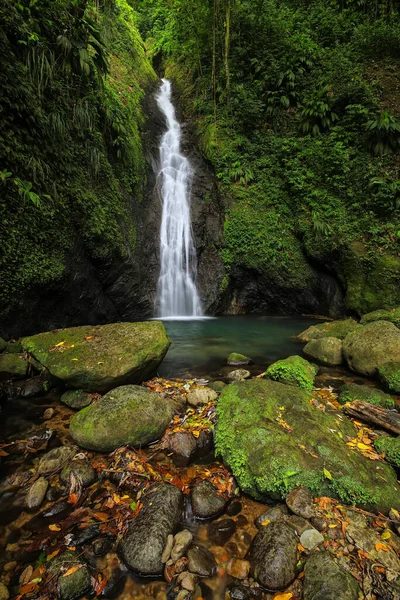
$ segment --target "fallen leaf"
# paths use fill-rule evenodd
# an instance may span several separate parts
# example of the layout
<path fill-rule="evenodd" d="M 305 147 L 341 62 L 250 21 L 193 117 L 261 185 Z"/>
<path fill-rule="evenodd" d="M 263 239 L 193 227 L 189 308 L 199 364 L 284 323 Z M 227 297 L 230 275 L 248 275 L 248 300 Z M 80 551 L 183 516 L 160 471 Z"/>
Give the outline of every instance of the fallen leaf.
<path fill-rule="evenodd" d="M 104 522 L 109 520 L 110 516 L 106 513 L 100 512 L 95 512 L 94 514 L 93 512 L 93 517 L 97 520 Z"/>
<path fill-rule="evenodd" d="M 55 524 L 51 524 L 48 526 L 51 531 L 61 531 L 61 527 L 59 525 Z"/>
<path fill-rule="evenodd" d="M 389 548 L 384 544 L 379 542 L 375 545 L 376 550 L 379 551 L 389 552 Z"/>
<path fill-rule="evenodd" d="M 273 595 L 273 600 L 289 600 L 294 597 L 292 593 L 285 593 L 283 594 L 278 594 L 274 596 Z"/>
<path fill-rule="evenodd" d="M 66 577 L 73 574 L 78 571 L 81 567 L 81 565 L 74 565 L 66 571 L 63 575 L 63 577 Z"/>
<path fill-rule="evenodd" d="M 264 527 L 270 524 L 271 522 L 270 520 L 266 519 L 266 520 L 262 522 L 262 526 Z"/>
<path fill-rule="evenodd" d="M 303 545 L 299 543 L 297 546 L 298 550 L 302 552 L 306 552 L 306 549 L 302 546 Z"/>
<path fill-rule="evenodd" d="M 386 540 L 391 538 L 391 534 L 390 531 L 386 531 L 382 533 L 381 538 L 381 539 Z"/>
<path fill-rule="evenodd" d="M 332 480 L 332 476 L 330 472 L 325 468 L 323 470 L 324 475 L 327 479 Z"/>

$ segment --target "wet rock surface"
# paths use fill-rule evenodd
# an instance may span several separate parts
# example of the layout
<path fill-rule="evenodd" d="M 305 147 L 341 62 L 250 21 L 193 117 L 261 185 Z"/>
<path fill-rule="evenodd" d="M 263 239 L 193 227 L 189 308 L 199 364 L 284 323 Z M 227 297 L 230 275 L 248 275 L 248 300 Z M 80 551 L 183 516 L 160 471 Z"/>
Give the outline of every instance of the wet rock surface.
<path fill-rule="evenodd" d="M 375 321 L 359 328 L 355 332 L 348 334 L 344 340 L 343 345 L 344 356 L 350 369 L 365 376 L 373 376 L 377 374 L 379 367 L 390 361 L 395 362 L 400 362 L 400 330 L 392 323 L 385 321 Z"/>
<path fill-rule="evenodd" d="M 90 571 L 83 561 L 73 552 L 67 551 L 52 560 L 49 564 L 48 570 L 50 575 L 57 578 L 57 582 L 61 600 L 75 600 L 81 597 L 91 589 Z M 74 567 L 78 567 L 73 573 L 67 574 L 68 570 L 73 570 Z"/>
<path fill-rule="evenodd" d="M 189 571 L 198 575 L 201 577 L 210 577 L 214 575 L 216 571 L 217 567 L 213 554 L 206 548 L 202 546 L 198 545 L 194 545 L 187 553 L 188 561 L 188 565 Z"/>
<path fill-rule="evenodd" d="M 209 524 L 208 529 L 208 537 L 211 542 L 217 546 L 221 546 L 225 545 L 228 541 L 234 534 L 236 530 L 236 524 L 234 520 L 225 518 Z"/>
<path fill-rule="evenodd" d="M 243 369 L 238 369 L 228 373 L 228 379 L 232 381 L 242 381 L 250 378 L 251 377 L 251 373 L 247 370 Z"/>
<path fill-rule="evenodd" d="M 77 451 L 77 446 L 61 446 L 63 447 L 56 448 L 52 450 L 46 454 L 40 459 L 38 467 L 38 474 L 42 475 L 46 474 L 55 473 L 61 470 L 73 457 Z"/>
<path fill-rule="evenodd" d="M 218 493 L 215 487 L 209 481 L 204 481 L 195 485 L 191 493 L 191 499 L 193 512 L 194 516 L 202 519 L 206 519 L 214 517 L 221 513 L 226 505 L 226 501 Z"/>
<path fill-rule="evenodd" d="M 71 408 L 78 410 L 82 409 L 91 404 L 93 397 L 91 394 L 82 390 L 67 390 L 61 397 L 61 402 L 62 402 Z"/>
<path fill-rule="evenodd" d="M 30 510 L 38 508 L 42 503 L 45 497 L 48 487 L 48 481 L 43 477 L 41 477 L 35 481 L 29 489 L 25 499 L 25 503 L 26 507 Z"/>
<path fill-rule="evenodd" d="M 291 490 L 291 491 L 286 498 L 286 503 L 289 509 L 295 514 L 306 519 L 308 519 L 312 517 L 314 513 L 313 503 L 313 499 L 311 494 L 308 488 L 304 487 L 298 487 Z"/>
<path fill-rule="evenodd" d="M 305 566 L 304 587 L 303 596 L 305 600 L 358 600 L 359 587 L 355 578 L 338 565 L 328 552 L 314 552 L 308 559 Z"/>
<path fill-rule="evenodd" d="M 318 340 L 312 340 L 304 347 L 303 351 L 306 356 L 316 360 L 321 363 L 326 365 L 337 366 L 343 364 L 343 342 L 337 338 L 331 337 L 326 337 Z"/>
<path fill-rule="evenodd" d="M 71 477 L 79 480 L 80 483 L 85 487 L 89 486 L 95 482 L 97 478 L 97 474 L 91 465 L 87 460 L 73 460 L 66 465 L 62 470 L 60 474 L 60 479 L 62 483 L 67 484 Z"/>

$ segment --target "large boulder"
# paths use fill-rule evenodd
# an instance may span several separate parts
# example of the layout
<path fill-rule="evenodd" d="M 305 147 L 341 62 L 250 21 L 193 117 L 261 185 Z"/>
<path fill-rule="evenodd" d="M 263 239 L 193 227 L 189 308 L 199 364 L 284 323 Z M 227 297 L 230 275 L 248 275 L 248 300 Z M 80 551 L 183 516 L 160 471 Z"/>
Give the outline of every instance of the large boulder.
<path fill-rule="evenodd" d="M 315 377 L 319 369 L 300 356 L 294 355 L 271 364 L 266 371 L 266 377 L 286 384 L 298 386 L 302 388 L 310 390 L 313 388 Z"/>
<path fill-rule="evenodd" d="M 339 402 L 342 404 L 350 403 L 356 400 L 364 401 L 377 406 L 381 406 L 385 408 L 394 408 L 395 404 L 391 396 L 379 389 L 366 385 L 360 385 L 352 383 L 343 386 L 340 391 L 339 398 Z"/>
<path fill-rule="evenodd" d="M 307 560 L 304 571 L 305 572 L 303 594 L 304 600 L 357 600 L 359 596 L 359 587 L 355 578 L 336 563 L 332 556 L 325 551 L 320 552 L 314 552 Z"/>
<path fill-rule="evenodd" d="M 392 323 L 385 321 L 375 321 L 364 326 L 354 332 L 347 335 L 343 343 L 343 347 L 344 355 L 349 367 L 354 371 L 363 375 L 370 376 L 376 375 L 379 367 L 388 362 L 400 362 L 400 330 Z"/>
<path fill-rule="evenodd" d="M 28 363 L 26 359 L 21 355 L 8 353 L 2 353 L 0 356 L 0 381 L 6 381 L 12 379 L 20 379 L 25 377 L 27 373 L 28 367 Z"/>
<path fill-rule="evenodd" d="M 324 322 L 310 327 L 298 335 L 297 338 L 302 342 L 308 342 L 315 339 L 320 339 L 326 337 L 334 337 L 340 339 L 344 339 L 348 333 L 355 331 L 359 327 L 357 323 L 354 319 L 349 318 L 349 319 Z"/>
<path fill-rule="evenodd" d="M 309 341 L 303 349 L 304 354 L 309 357 L 316 360 L 321 363 L 326 365 L 335 366 L 341 365 L 343 361 L 343 341 L 332 336 Z"/>
<path fill-rule="evenodd" d="M 389 309 L 390 310 L 382 309 L 376 310 L 372 312 L 366 314 L 361 317 L 360 323 L 363 325 L 373 322 L 382 320 L 391 322 L 400 328 L 400 307 Z"/>
<path fill-rule="evenodd" d="M 392 392 L 396 394 L 400 394 L 400 362 L 388 362 L 381 365 L 378 369 L 378 375 L 380 379 L 386 388 Z"/>
<path fill-rule="evenodd" d="M 322 411 L 311 403 L 312 395 L 308 391 L 268 380 L 254 379 L 248 382 L 234 383 L 226 387 L 220 395 L 217 410 L 216 452 L 221 454 L 226 464 L 230 467 L 241 489 L 257 499 L 283 498 L 293 488 L 301 485 L 309 488 L 313 496 L 339 497 L 344 503 L 352 503 L 369 509 L 374 508 L 384 511 L 400 505 L 400 495 L 395 472 L 389 465 L 373 463 L 359 452 L 347 446 L 346 442 L 356 437 L 357 433 L 350 420 L 334 409 Z"/>
<path fill-rule="evenodd" d="M 70 424 L 70 432 L 73 439 L 83 448 L 103 452 L 109 452 L 117 448 L 128 444 L 137 447 L 153 442 L 162 437 L 173 415 L 173 411 L 167 400 L 161 395 L 140 386 L 129 385 L 119 387 L 108 393 L 87 407 L 75 414 Z"/>
<path fill-rule="evenodd" d="M 137 574 L 147 576 L 156 576 L 162 574 L 164 566 L 162 560 L 163 551 L 167 543 L 168 536 L 172 535 L 178 526 L 182 516 L 184 494 L 176 487 L 170 484 L 162 484 L 155 484 L 150 487 L 143 498 L 143 508 L 130 525 L 127 532 L 122 538 L 119 549 L 122 559 L 131 570 Z"/>
<path fill-rule="evenodd" d="M 47 332 L 22 339 L 23 349 L 28 352 L 47 369 L 51 374 L 70 386 L 84 391 L 104 393 L 117 386 L 129 383 L 139 383 L 152 374 L 164 357 L 170 345 L 163 323 L 157 321 L 138 323 L 117 323 L 105 325 L 76 327 Z"/>

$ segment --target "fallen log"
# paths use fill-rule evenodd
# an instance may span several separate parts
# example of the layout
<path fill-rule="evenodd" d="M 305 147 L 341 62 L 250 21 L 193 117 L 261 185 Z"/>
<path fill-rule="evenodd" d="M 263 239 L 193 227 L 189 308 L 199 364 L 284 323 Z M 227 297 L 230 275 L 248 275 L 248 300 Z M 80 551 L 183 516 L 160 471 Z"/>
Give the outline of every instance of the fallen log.
<path fill-rule="evenodd" d="M 360 400 L 356 400 L 344 406 L 344 412 L 348 415 L 366 423 L 372 424 L 395 434 L 400 435 L 400 413 L 394 410 L 385 409 Z"/>

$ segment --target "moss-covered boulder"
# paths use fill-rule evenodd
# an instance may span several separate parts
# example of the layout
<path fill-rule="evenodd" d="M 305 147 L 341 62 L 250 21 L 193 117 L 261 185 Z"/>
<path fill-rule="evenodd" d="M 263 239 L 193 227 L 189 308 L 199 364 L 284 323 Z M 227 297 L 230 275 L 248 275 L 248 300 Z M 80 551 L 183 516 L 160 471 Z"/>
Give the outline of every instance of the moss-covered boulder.
<path fill-rule="evenodd" d="M 345 359 L 350 369 L 358 373 L 369 376 L 373 376 L 377 374 L 378 368 L 389 361 L 394 362 L 400 362 L 400 330 L 392 323 L 385 321 L 376 321 L 366 325 L 347 335 L 343 343 L 343 350 Z"/>
<path fill-rule="evenodd" d="M 396 394 L 400 394 L 400 362 L 387 362 L 378 368 L 378 375 L 380 379 L 386 388 L 392 392 Z"/>
<path fill-rule="evenodd" d="M 385 452 L 386 459 L 400 468 L 400 436 L 394 438 L 386 436 L 378 437 L 374 442 L 375 449 L 380 453 Z"/>
<path fill-rule="evenodd" d="M 70 432 L 73 439 L 83 448 L 103 452 L 109 452 L 117 448 L 128 444 L 136 447 L 144 445 L 157 440 L 163 435 L 173 415 L 173 410 L 166 400 L 159 394 L 140 386 L 128 385 L 116 388 L 89 406 L 78 412 L 73 418 L 70 425 Z"/>
<path fill-rule="evenodd" d="M 6 381 L 10 379 L 20 379 L 25 377 L 27 373 L 28 367 L 28 362 L 22 355 L 6 353 L 2 353 L 0 356 L 0 381 Z"/>
<path fill-rule="evenodd" d="M 243 366 L 251 364 L 252 360 L 248 357 L 242 354 L 238 353 L 231 353 L 227 358 L 227 364 L 231 366 Z"/>
<path fill-rule="evenodd" d="M 344 339 L 348 333 L 355 331 L 359 326 L 357 322 L 353 319 L 349 318 L 349 319 L 324 322 L 310 327 L 298 335 L 297 338 L 301 341 L 306 343 L 312 340 L 328 337 L 335 337 L 339 339 Z"/>
<path fill-rule="evenodd" d="M 69 390 L 62 394 L 61 399 L 60 397 L 61 402 L 72 408 L 76 410 L 80 410 L 90 405 L 93 399 L 93 395 L 83 391 L 84 390 Z"/>
<path fill-rule="evenodd" d="M 391 396 L 376 388 L 365 385 L 360 385 L 352 383 L 343 386 L 340 391 L 339 398 L 339 402 L 342 404 L 350 403 L 356 400 L 367 402 L 374 405 L 386 408 L 393 408 L 395 405 L 394 401 Z"/>
<path fill-rule="evenodd" d="M 77 554 L 71 551 L 66 551 L 49 562 L 47 567 L 49 576 L 57 578 L 57 584 L 59 591 L 59 596 L 61 600 L 75 600 L 83 596 L 91 590 L 91 581 L 89 568 Z M 67 574 L 68 570 L 70 574 Z"/>
<path fill-rule="evenodd" d="M 365 508 L 386 511 L 400 506 L 400 490 L 395 473 L 389 465 L 374 463 L 357 451 L 348 447 L 345 442 L 357 436 L 354 426 L 339 410 L 323 411 L 311 404 L 312 395 L 307 391 L 269 380 L 254 379 L 247 382 L 234 383 L 226 387 L 221 393 L 217 407 L 216 451 L 221 454 L 225 462 L 232 471 L 241 489 L 257 499 L 282 498 L 296 486 L 307 486 L 314 496 L 339 497 L 343 502 L 355 504 Z"/>
<path fill-rule="evenodd" d="M 380 309 L 367 314 L 363 315 L 360 321 L 362 325 L 377 321 L 388 321 L 394 323 L 400 329 L 400 307 L 399 307 L 387 310 L 385 309 Z"/>
<path fill-rule="evenodd" d="M 311 390 L 314 384 L 315 377 L 319 369 L 300 356 L 294 355 L 276 362 L 269 366 L 266 372 L 266 378 L 290 385 L 298 386 L 305 389 Z"/>
<path fill-rule="evenodd" d="M 341 365 L 343 361 L 343 341 L 334 337 L 324 337 L 326 338 L 314 339 L 307 343 L 303 350 L 304 354 L 309 357 L 316 360 L 321 363 L 326 365 L 335 366 Z"/>
<path fill-rule="evenodd" d="M 129 383 L 139 383 L 153 372 L 163 359 L 170 345 L 164 326 L 160 321 L 138 323 L 119 323 L 97 326 L 87 326 L 64 329 L 43 333 L 22 339 L 23 348 L 48 369 L 50 373 L 72 387 L 86 391 L 104 393 L 117 386 Z"/>

